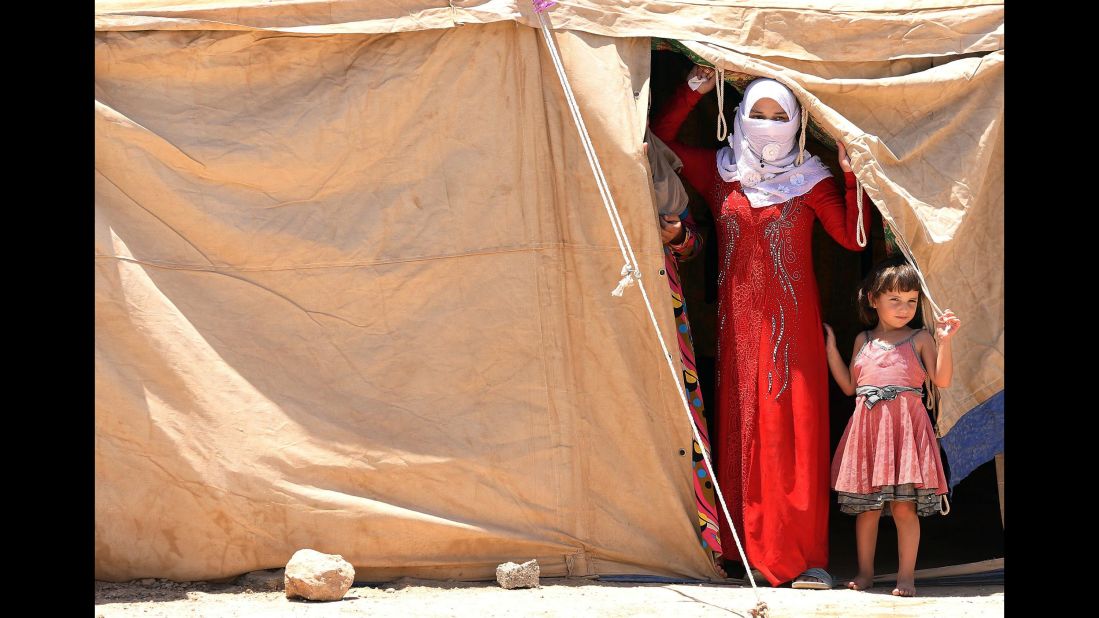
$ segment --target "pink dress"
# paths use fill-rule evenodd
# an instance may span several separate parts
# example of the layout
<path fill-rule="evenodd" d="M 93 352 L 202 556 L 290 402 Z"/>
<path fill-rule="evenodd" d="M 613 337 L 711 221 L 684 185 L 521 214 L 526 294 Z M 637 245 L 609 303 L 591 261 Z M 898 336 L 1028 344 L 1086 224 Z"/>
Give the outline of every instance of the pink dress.
<path fill-rule="evenodd" d="M 940 494 L 946 494 L 948 489 L 934 429 L 922 400 L 922 388 L 927 375 L 915 347 L 914 338 L 920 331 L 914 330 L 910 336 L 893 346 L 873 339 L 866 331 L 866 342 L 856 355 L 852 378 L 855 382 L 857 395 L 855 409 L 837 448 L 831 471 L 832 488 L 838 492 L 842 512 L 852 514 L 879 509 L 889 515 L 888 503 L 892 501 L 915 501 L 920 517 L 940 512 Z"/>

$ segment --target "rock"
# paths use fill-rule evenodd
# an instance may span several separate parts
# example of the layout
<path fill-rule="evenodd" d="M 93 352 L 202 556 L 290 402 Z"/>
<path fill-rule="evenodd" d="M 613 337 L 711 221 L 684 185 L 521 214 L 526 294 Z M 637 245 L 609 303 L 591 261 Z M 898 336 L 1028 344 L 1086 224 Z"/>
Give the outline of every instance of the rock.
<path fill-rule="evenodd" d="M 330 601 L 342 599 L 354 581 L 355 569 L 340 555 L 326 554 L 309 549 L 301 549 L 294 554 L 285 567 L 284 578 L 285 595 L 288 599 L 299 598 L 316 601 Z"/>
<path fill-rule="evenodd" d="M 396 589 L 391 587 L 387 588 L 386 588 L 384 592 L 387 593 L 395 593 L 396 591 Z"/>
<path fill-rule="evenodd" d="M 237 585 L 255 591 L 278 591 L 284 589 L 284 585 L 285 569 L 278 569 L 258 570 L 241 575 L 237 581 Z"/>
<path fill-rule="evenodd" d="M 539 587 L 539 581 L 540 569 L 536 560 L 533 559 L 520 565 L 512 562 L 503 563 L 497 567 L 496 574 L 499 585 L 505 589 L 526 588 L 532 588 Z"/>
<path fill-rule="evenodd" d="M 140 580 L 140 583 L 145 586 L 150 586 L 156 583 L 156 580 L 153 578 L 145 578 Z"/>

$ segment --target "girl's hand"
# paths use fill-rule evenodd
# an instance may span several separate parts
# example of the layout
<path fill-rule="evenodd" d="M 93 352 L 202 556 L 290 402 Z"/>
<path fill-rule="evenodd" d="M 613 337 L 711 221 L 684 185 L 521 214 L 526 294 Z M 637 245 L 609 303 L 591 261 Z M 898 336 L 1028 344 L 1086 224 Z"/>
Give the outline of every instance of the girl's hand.
<path fill-rule="evenodd" d="M 839 165 L 844 172 L 852 172 L 850 161 L 845 147 L 841 141 L 837 140 L 835 141 L 838 152 L 837 156 Z"/>
<path fill-rule="evenodd" d="M 680 244 L 684 239 L 685 231 L 679 217 L 675 215 L 661 215 L 659 219 L 661 230 L 661 237 L 663 244 Z"/>
<path fill-rule="evenodd" d="M 939 342 L 947 341 L 955 335 L 961 323 L 959 318 L 950 310 L 946 309 L 941 317 L 936 320 L 935 338 Z"/>
<path fill-rule="evenodd" d="M 831 326 L 827 323 L 823 323 L 824 328 L 826 335 L 826 349 L 836 349 L 836 340 Z"/>
<path fill-rule="evenodd" d="M 711 67 L 707 67 L 696 65 L 690 72 L 687 77 L 688 83 L 693 79 L 700 79 L 704 80 L 696 90 L 701 94 L 705 94 L 714 89 L 716 84 L 715 69 Z"/>

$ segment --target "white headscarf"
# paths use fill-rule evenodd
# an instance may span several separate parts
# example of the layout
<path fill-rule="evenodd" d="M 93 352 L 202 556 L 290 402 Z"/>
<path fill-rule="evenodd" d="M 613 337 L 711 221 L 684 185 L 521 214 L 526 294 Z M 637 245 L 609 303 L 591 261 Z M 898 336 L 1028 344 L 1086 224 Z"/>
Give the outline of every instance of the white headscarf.
<path fill-rule="evenodd" d="M 727 139 L 730 145 L 717 151 L 717 165 L 719 173 L 726 182 L 740 181 L 742 188 L 752 207 L 760 208 L 783 202 L 808 192 L 820 181 L 833 175 L 816 155 L 804 161 L 800 166 L 795 163 L 798 155 L 797 132 L 801 124 L 801 110 L 796 98 L 788 88 L 773 79 L 760 78 L 751 82 L 746 89 L 742 102 L 734 114 L 734 129 Z M 762 98 L 774 99 L 788 115 L 788 122 L 783 122 L 749 118 L 750 110 Z"/>

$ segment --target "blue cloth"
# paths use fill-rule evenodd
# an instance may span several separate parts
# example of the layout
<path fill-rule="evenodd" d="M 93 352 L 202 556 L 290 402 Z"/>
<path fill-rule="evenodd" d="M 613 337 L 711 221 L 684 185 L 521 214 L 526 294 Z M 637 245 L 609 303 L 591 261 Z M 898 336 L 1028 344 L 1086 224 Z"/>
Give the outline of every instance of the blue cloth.
<path fill-rule="evenodd" d="M 951 490 L 975 469 L 1004 451 L 1003 441 L 1004 437 L 1003 415 L 1004 411 L 1004 391 L 1002 390 L 989 399 L 965 413 L 941 440 L 941 444 L 946 454 L 949 467 L 948 484 Z"/>

